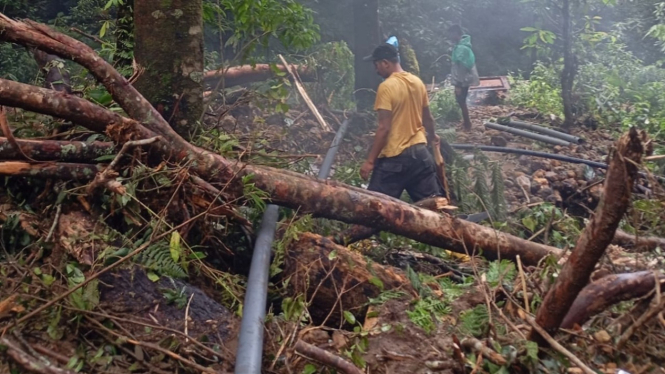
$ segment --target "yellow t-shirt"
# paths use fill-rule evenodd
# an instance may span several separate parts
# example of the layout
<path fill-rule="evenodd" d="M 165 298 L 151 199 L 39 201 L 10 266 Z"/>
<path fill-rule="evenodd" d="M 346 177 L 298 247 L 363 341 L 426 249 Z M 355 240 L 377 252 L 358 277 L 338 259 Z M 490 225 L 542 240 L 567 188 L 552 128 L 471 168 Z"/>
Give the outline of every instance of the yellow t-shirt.
<path fill-rule="evenodd" d="M 429 105 L 426 88 L 420 78 L 408 72 L 392 73 L 378 88 L 374 109 L 388 110 L 392 112 L 392 121 L 387 143 L 378 157 L 395 157 L 407 148 L 416 144 L 427 143 L 426 133 L 422 121 L 422 114 L 423 108 Z"/>

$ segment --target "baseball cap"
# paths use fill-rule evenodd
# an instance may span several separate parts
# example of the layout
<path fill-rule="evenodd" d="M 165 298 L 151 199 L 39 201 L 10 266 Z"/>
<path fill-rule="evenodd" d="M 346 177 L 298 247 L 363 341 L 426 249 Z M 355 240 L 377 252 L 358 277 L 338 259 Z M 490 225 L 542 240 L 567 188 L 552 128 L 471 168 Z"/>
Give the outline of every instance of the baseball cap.
<path fill-rule="evenodd" d="M 391 44 L 383 43 L 374 49 L 371 55 L 367 56 L 362 59 L 365 61 L 373 61 L 388 60 L 393 59 L 398 57 L 398 52 L 396 48 Z"/>

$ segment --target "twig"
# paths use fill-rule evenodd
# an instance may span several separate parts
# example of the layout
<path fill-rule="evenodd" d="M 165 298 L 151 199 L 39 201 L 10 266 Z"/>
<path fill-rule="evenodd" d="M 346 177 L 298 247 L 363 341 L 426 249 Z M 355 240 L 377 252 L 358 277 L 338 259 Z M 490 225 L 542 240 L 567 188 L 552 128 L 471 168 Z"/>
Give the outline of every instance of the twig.
<path fill-rule="evenodd" d="M 183 357 L 176 353 L 161 347 L 161 346 L 151 343 L 143 342 L 128 338 L 106 327 L 95 319 L 88 317 L 85 318 L 106 332 L 111 334 L 131 344 L 142 347 L 155 350 L 178 361 L 195 369 L 201 372 L 208 373 L 216 374 L 217 372 L 213 369 L 204 367 L 194 362 Z"/>
<path fill-rule="evenodd" d="M 61 210 L 61 204 L 58 204 L 56 208 L 56 212 L 54 220 L 52 225 L 45 240 L 45 242 L 49 242 L 53 234 L 58 222 L 60 216 Z"/>
<path fill-rule="evenodd" d="M 279 57 L 284 65 L 286 70 L 290 73 L 299 92 L 323 129 L 325 131 L 331 132 L 332 130 L 309 97 L 298 77 L 291 67 L 280 53 Z"/>
<path fill-rule="evenodd" d="M 518 255 L 517 254 L 516 258 L 521 280 L 525 309 L 528 314 L 530 314 L 530 307 L 527 292 L 526 278 L 524 272 L 520 256 Z"/>
<path fill-rule="evenodd" d="M 59 368 L 55 366 L 42 357 L 41 360 L 31 355 L 23 350 L 18 343 L 17 343 L 4 337 L 0 339 L 0 344 L 7 347 L 7 355 L 11 357 L 27 371 L 40 374 L 76 374 L 69 370 Z"/>
<path fill-rule="evenodd" d="M 539 325 L 538 325 L 533 317 L 527 316 L 526 320 L 532 327 L 535 330 L 539 333 L 541 337 L 547 341 L 551 346 L 553 348 L 568 358 L 572 362 L 580 368 L 584 373 L 589 374 L 596 374 L 596 372 L 594 371 L 585 364 L 576 356 L 560 344 Z"/>
<path fill-rule="evenodd" d="M 186 343 L 189 343 L 188 330 L 188 329 L 189 310 L 191 302 L 194 296 L 194 293 L 192 293 L 188 301 L 185 312 L 184 329 L 184 333 L 186 337 L 185 340 Z"/>
<path fill-rule="evenodd" d="M 464 348 L 478 352 L 494 364 L 499 366 L 503 366 L 507 365 L 507 361 L 503 356 L 489 348 L 482 342 L 477 339 L 473 338 L 466 338 L 461 341 L 461 344 Z"/>
<path fill-rule="evenodd" d="M 97 42 L 103 45 L 106 44 L 104 41 L 95 36 L 85 32 L 75 27 L 70 27 L 70 31 L 76 32 L 77 33 L 92 40 Z"/>
<path fill-rule="evenodd" d="M 621 349 L 626 342 L 627 342 L 637 329 L 643 325 L 651 319 L 661 313 L 665 307 L 665 300 L 660 300 L 660 303 L 656 299 L 656 303 L 639 317 L 634 323 L 627 328 L 617 341 L 616 346 L 617 349 Z M 656 282 L 656 287 L 659 291 L 660 286 L 660 282 Z M 657 293 L 656 298 L 660 297 L 660 292 Z"/>
<path fill-rule="evenodd" d="M 205 211 L 166 231 L 140 246 L 129 254 L 91 276 L 81 283 L 36 309 L 19 319 L 11 322 L 3 329 L 2 336 L 11 327 L 15 326 L 24 322 L 57 303 L 88 284 L 103 274 L 111 270 L 125 262 L 139 253 L 151 245 L 156 241 L 161 239 L 169 235 L 174 231 L 207 214 L 207 211 Z"/>
<path fill-rule="evenodd" d="M 14 148 L 26 159 L 33 162 L 40 162 L 33 159 L 24 153 L 20 146 L 13 135 L 9 127 L 6 116 L 6 112 L 4 106 L 0 106 L 0 129 L 11 145 Z"/>
<path fill-rule="evenodd" d="M 349 374 L 363 374 L 363 371 L 344 359 L 329 352 L 308 343 L 303 342 L 302 340 L 298 340 L 295 346 L 295 351 L 300 354 L 306 357 L 317 361 L 333 368 L 338 369 L 344 373 Z"/>
<path fill-rule="evenodd" d="M 137 147 L 151 144 L 161 139 L 160 135 L 154 137 L 145 139 L 129 141 L 124 144 L 120 151 L 108 166 L 101 172 L 96 175 L 94 179 L 88 187 L 87 191 L 90 195 L 99 185 L 104 185 L 112 191 L 122 195 L 126 192 L 124 187 L 119 183 L 114 183 L 113 178 L 118 175 L 114 170 L 119 161 L 124 155 L 130 147 Z"/>

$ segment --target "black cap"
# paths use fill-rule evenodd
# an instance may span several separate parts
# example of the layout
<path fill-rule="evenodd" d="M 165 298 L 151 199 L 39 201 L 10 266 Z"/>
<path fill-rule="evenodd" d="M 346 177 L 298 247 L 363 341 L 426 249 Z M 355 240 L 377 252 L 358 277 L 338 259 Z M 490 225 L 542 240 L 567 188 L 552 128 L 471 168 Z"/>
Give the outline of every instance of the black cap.
<path fill-rule="evenodd" d="M 365 61 L 370 61 L 391 60 L 398 58 L 398 52 L 396 48 L 391 44 L 383 43 L 374 49 L 371 55 L 367 56 L 362 59 Z"/>

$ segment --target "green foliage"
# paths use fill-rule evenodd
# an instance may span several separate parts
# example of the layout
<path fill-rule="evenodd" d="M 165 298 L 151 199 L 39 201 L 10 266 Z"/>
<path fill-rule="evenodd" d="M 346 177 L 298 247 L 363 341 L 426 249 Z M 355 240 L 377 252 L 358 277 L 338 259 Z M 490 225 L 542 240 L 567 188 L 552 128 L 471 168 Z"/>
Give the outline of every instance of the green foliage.
<path fill-rule="evenodd" d="M 329 107 L 342 110 L 354 108 L 353 94 L 355 77 L 354 76 L 354 56 L 347 43 L 343 41 L 322 44 L 315 47 L 313 52 L 306 60 L 306 64 L 316 69 L 318 76 L 318 82 L 314 83 L 305 83 L 306 86 L 314 86 L 312 100 L 317 103 L 324 103 Z"/>
<path fill-rule="evenodd" d="M 462 117 L 461 110 L 456 100 L 453 87 L 446 86 L 435 93 L 430 100 L 430 108 L 435 120 L 442 120 L 446 122 L 454 122 L 459 121 Z"/>
<path fill-rule="evenodd" d="M 303 50 L 310 47 L 319 40 L 318 27 L 313 21 L 312 12 L 294 0 L 271 0 L 258 2 L 250 0 L 243 0 L 239 1 L 231 0 L 212 1 L 206 0 L 203 4 L 203 14 L 204 22 L 216 27 L 216 33 L 232 33 L 231 37 L 226 40 L 225 46 L 231 46 L 244 59 L 248 57 L 260 46 L 267 46 L 270 39 L 274 38 L 280 41 L 283 46 L 299 50 Z"/>
<path fill-rule="evenodd" d="M 465 333 L 470 334 L 476 337 L 482 337 L 489 327 L 489 314 L 486 305 L 481 304 L 472 309 L 464 311 L 460 314 L 460 329 Z"/>
<path fill-rule="evenodd" d="M 427 297 L 418 299 L 411 309 L 413 310 L 407 310 L 406 313 L 410 320 L 416 325 L 422 328 L 426 333 L 430 334 L 436 330 L 436 325 L 435 320 L 438 320 L 441 316 L 449 314 L 453 311 L 451 308 L 445 301 L 429 296 Z"/>
<path fill-rule="evenodd" d="M 462 212 L 468 213 L 487 210 L 493 220 L 505 218 L 506 204 L 504 190 L 504 180 L 499 163 L 491 162 L 483 152 L 475 152 L 474 156 L 474 160 L 470 162 L 458 156 L 454 157 L 452 165 L 450 165 L 451 175 L 451 183 L 458 201 L 458 205 Z M 488 184 L 488 178 L 491 183 L 492 184 Z"/>
<path fill-rule="evenodd" d="M 561 91 L 558 72 L 548 67 L 542 63 L 538 62 L 531 73 L 529 80 L 525 80 L 515 76 L 509 76 L 511 87 L 509 98 L 509 103 L 525 108 L 533 108 L 544 114 L 553 114 L 559 117 L 563 117 L 563 106 L 561 96 Z"/>
<path fill-rule="evenodd" d="M 172 236 L 172 240 L 163 239 L 152 244 L 145 249 L 136 257 L 136 261 L 141 264 L 147 269 L 158 274 L 178 278 L 183 278 L 187 277 L 187 273 L 184 268 L 180 265 L 183 250 L 180 246 L 177 240 L 173 240 L 174 236 Z M 144 237 L 133 244 L 137 247 L 150 240 L 153 231 L 150 229 L 145 232 Z"/>
<path fill-rule="evenodd" d="M 559 248 L 569 247 L 574 246 L 576 240 L 581 233 L 580 223 L 576 219 L 565 214 L 558 208 L 549 203 L 546 203 L 520 212 L 517 218 L 527 231 L 517 232 L 524 237 L 529 237 L 534 234 L 537 233 L 551 225 L 548 242 L 544 244 L 554 245 Z"/>
<path fill-rule="evenodd" d="M 486 276 L 487 283 L 492 287 L 496 287 L 504 283 L 509 284 L 513 281 L 516 275 L 516 269 L 515 265 L 512 261 L 506 260 L 502 260 L 500 261 L 494 261 L 490 263 Z"/>

